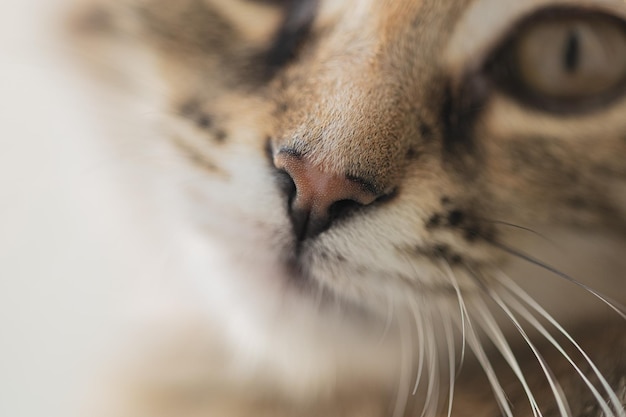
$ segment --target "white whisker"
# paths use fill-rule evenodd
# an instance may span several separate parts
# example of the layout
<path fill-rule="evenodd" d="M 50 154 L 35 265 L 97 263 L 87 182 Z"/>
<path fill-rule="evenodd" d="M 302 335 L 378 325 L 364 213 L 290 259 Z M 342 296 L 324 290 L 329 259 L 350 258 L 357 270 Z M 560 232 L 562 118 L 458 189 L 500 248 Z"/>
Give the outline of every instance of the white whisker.
<path fill-rule="evenodd" d="M 471 318 L 467 311 L 467 307 L 462 297 L 460 289 L 449 264 L 445 264 L 456 291 L 462 308 L 465 313 L 466 320 L 461 325 L 466 327 L 467 331 L 465 332 L 466 340 L 476 356 L 486 375 L 489 381 L 496 398 L 497 403 L 502 413 L 507 417 L 513 417 L 512 411 L 505 393 L 494 370 L 474 329 Z"/>
<path fill-rule="evenodd" d="M 579 374 L 598 402 L 606 416 L 615 416 L 615 414 L 610 410 L 602 397 L 588 379 L 562 348 L 543 326 L 535 318 L 517 299 L 519 299 L 527 304 L 555 327 L 577 350 L 584 358 L 591 368 L 608 395 L 619 417 L 626 417 L 626 412 L 623 407 L 615 392 L 595 364 L 584 350 L 562 326 L 544 309 L 521 288 L 507 276 L 503 275 L 504 280 L 502 282 L 511 294 L 509 302 L 532 325 L 545 336 L 555 348 L 563 355 Z"/>
<path fill-rule="evenodd" d="M 617 313 L 622 318 L 626 321 L 626 307 L 602 294 L 585 284 L 560 271 L 554 267 L 542 262 L 535 258 L 525 253 L 519 251 L 501 243 L 496 241 L 490 241 L 491 244 L 500 249 L 506 252 L 541 268 L 583 289 L 591 294 Z"/>
<path fill-rule="evenodd" d="M 389 332 L 393 319 L 393 304 L 389 297 L 387 299 L 387 314 L 386 319 L 385 326 L 382 333 L 378 343 L 380 346 L 383 343 Z"/>
<path fill-rule="evenodd" d="M 415 321 L 418 340 L 418 366 L 414 386 L 412 391 L 412 395 L 415 396 L 417 392 L 418 386 L 422 378 L 423 371 L 424 367 L 425 353 L 425 348 L 424 343 L 425 339 L 424 326 L 423 319 L 421 314 L 419 314 L 419 309 L 415 302 L 415 300 L 411 298 L 410 300 L 410 304 L 413 315 Z"/>
<path fill-rule="evenodd" d="M 428 334 L 432 336 L 427 339 L 426 348 L 426 353 L 428 368 L 428 381 L 424 407 L 420 417 L 434 416 L 436 413 L 438 398 L 438 374 L 437 347 L 435 338 L 434 319 L 432 315 L 432 311 L 429 308 L 424 310 L 425 314 L 425 322 L 428 327 Z"/>
<path fill-rule="evenodd" d="M 514 417 L 510 407 L 509 402 L 496 374 L 490 362 L 468 317 L 468 330 L 467 334 L 468 338 L 468 342 L 473 351 L 484 370 L 495 394 L 497 402 L 503 414 L 508 417 Z"/>
<path fill-rule="evenodd" d="M 481 320 L 479 321 L 486 333 L 503 356 L 513 371 L 520 382 L 530 403 L 533 414 L 536 417 L 542 415 L 535 398 L 526 380 L 517 360 L 500 328 L 494 319 L 492 314 L 488 309 L 483 300 L 479 303 L 475 303 L 474 305 L 479 313 Z"/>
<path fill-rule="evenodd" d="M 452 320 L 446 309 L 446 311 L 441 311 L 441 313 L 444 329 L 445 337 L 448 353 L 449 379 L 448 407 L 447 416 L 451 417 L 454 397 L 455 389 L 456 369 L 455 365 L 456 360 L 455 347 L 455 341 L 451 321 Z"/>
<path fill-rule="evenodd" d="M 517 318 L 511 311 L 497 293 L 483 283 L 478 276 L 474 274 L 476 280 L 490 297 L 501 309 L 513 324 L 532 351 L 542 369 L 555 398 L 559 412 L 562 417 L 567 417 L 571 416 L 571 411 L 561 387 L 545 360 L 531 340 Z"/>
<path fill-rule="evenodd" d="M 448 262 L 444 259 L 444 265 L 447 274 L 455 291 L 457 298 L 459 306 L 461 322 L 460 329 L 461 327 L 461 339 L 462 341 L 459 368 L 455 377 L 458 377 L 458 373 L 460 373 L 462 367 L 465 359 L 466 349 L 466 317 L 468 317 L 467 309 L 458 282 L 454 273 Z"/>
<path fill-rule="evenodd" d="M 413 367 L 412 359 L 413 343 L 411 335 L 411 326 L 409 326 L 408 321 L 403 314 L 397 314 L 398 320 L 400 336 L 400 369 L 398 379 L 398 391 L 396 397 L 396 402 L 393 413 L 393 417 L 402 417 L 405 413 L 410 393 L 409 387 L 411 375 L 411 371 Z"/>
<path fill-rule="evenodd" d="M 551 239 L 545 235 L 529 227 L 524 226 L 500 220 L 494 220 L 490 219 L 482 218 L 482 220 L 498 225 L 500 225 L 524 231 L 542 239 L 544 241 L 548 243 L 556 249 L 560 250 L 564 249 L 557 242 Z"/>

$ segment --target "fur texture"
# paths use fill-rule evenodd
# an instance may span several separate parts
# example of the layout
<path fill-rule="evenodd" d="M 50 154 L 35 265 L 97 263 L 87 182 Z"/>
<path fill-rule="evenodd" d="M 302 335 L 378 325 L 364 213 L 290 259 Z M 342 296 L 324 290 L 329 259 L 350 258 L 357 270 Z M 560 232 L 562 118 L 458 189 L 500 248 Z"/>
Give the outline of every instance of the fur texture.
<path fill-rule="evenodd" d="M 445 413 L 465 343 L 489 377 L 477 384 L 480 372 L 469 366 L 457 387 L 459 405 L 452 407 L 452 415 L 623 415 L 626 335 L 623 318 L 626 224 L 626 101 L 622 94 L 589 108 L 570 110 L 530 103 L 500 82 L 500 63 L 526 23 L 546 10 L 575 11 L 613 16 L 624 33 L 626 9 L 621 0 L 451 0 L 244 1 L 240 0 L 127 0 L 79 5 L 69 22 L 77 49 L 96 70 L 107 94 L 125 97 L 119 109 L 128 115 L 138 102 L 157 117 L 140 119 L 152 133 L 115 139 L 115 147 L 155 156 L 134 166 L 164 181 L 157 186 L 160 218 L 179 232 L 172 239 L 186 268 L 183 279 L 198 291 L 202 312 L 165 333 L 162 352 L 121 377 L 131 397 L 119 401 L 122 415 L 396 416 Z M 347 178 L 377 197 L 373 203 L 337 205 L 330 226 L 310 239 L 298 239 L 289 217 L 295 185 L 274 165 L 281 154 L 297 155 L 329 176 Z M 542 330 L 546 324 L 558 335 L 561 329 L 545 317 L 535 323 L 532 315 L 543 316 L 533 299 L 539 299 L 563 326 L 573 322 L 571 338 L 588 342 L 602 364 L 597 372 L 575 348 L 575 367 L 563 367 L 564 354 L 538 354 L 552 340 Z M 589 332 L 612 324 L 614 343 Z M 595 290 L 610 294 L 615 312 L 596 297 Z M 145 199 L 153 191 L 140 191 L 132 198 Z M 581 290 L 567 274 L 573 274 L 588 291 Z M 555 343 L 559 347 L 571 344 L 565 336 Z M 497 365 L 500 350 L 508 366 Z"/>

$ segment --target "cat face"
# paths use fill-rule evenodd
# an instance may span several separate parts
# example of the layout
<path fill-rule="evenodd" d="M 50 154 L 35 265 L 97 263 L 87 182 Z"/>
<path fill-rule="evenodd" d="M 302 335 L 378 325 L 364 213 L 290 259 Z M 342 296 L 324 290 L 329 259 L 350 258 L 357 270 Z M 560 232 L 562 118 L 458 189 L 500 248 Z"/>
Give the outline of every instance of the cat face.
<path fill-rule="evenodd" d="M 486 271 L 502 261 L 507 231 L 497 221 L 539 227 L 544 224 L 624 232 L 625 218 L 624 192 L 626 169 L 624 78 L 626 70 L 623 3 L 617 1 L 597 2 L 583 7 L 573 2 L 396 2 L 296 2 L 290 7 L 278 5 L 185 1 L 173 5 L 146 3 L 135 10 L 145 27 L 139 30 L 156 52 L 172 112 L 170 141 L 204 171 L 207 183 L 196 192 L 225 207 L 224 217 L 275 244 L 276 262 L 286 269 L 289 279 L 354 303 L 382 309 L 390 290 L 393 295 L 451 288 L 443 269 L 457 270 L 463 285 L 474 286 L 467 270 Z M 237 7 L 265 13 L 254 26 Z M 236 246 L 246 245 L 245 236 L 224 236 Z M 245 163 L 240 150 L 252 160 Z M 201 213 L 204 202 L 196 202 Z"/>
<path fill-rule="evenodd" d="M 455 305 L 460 294 L 468 295 L 498 285 L 498 273 L 517 252 L 511 229 L 557 227 L 582 233 L 592 231 L 624 238 L 626 229 L 626 6 L 621 0 L 591 1 L 560 0 L 396 1 L 361 0 L 331 1 L 145 0 L 101 8 L 82 21 L 85 37 L 114 39 L 130 50 L 142 50 L 159 86 L 158 100 L 163 109 L 163 145 L 181 158 L 177 169 L 194 179 L 178 185 L 186 209 L 181 216 L 209 239 L 214 239 L 253 270 L 270 269 L 272 284 L 288 289 L 281 296 L 324 304 L 327 300 L 383 323 L 390 312 L 413 311 L 432 301 Z M 124 75 L 135 86 L 147 78 Z M 108 66 L 121 60 L 105 54 Z"/>

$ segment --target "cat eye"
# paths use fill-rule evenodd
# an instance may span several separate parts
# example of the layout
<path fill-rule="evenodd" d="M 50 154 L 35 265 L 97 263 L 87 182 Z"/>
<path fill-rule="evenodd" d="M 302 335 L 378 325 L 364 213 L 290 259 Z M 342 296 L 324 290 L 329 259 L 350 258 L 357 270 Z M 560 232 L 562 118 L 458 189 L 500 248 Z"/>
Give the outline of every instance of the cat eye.
<path fill-rule="evenodd" d="M 607 104 L 626 92 L 626 22 L 614 16 L 602 13 L 577 10 L 566 10 L 557 9 L 542 12 L 522 22 L 512 37 L 502 45 L 487 66 L 499 88 L 525 103 L 543 110 L 565 113 L 589 111 Z"/>

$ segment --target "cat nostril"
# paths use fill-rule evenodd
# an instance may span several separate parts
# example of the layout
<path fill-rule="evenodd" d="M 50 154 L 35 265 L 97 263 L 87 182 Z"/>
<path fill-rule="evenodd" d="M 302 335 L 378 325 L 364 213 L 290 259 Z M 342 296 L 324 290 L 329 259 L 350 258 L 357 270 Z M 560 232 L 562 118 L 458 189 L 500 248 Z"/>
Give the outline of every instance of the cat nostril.
<path fill-rule="evenodd" d="M 352 200 L 341 200 L 332 204 L 329 208 L 328 213 L 329 221 L 333 221 L 342 217 L 346 216 L 351 212 L 363 206 L 362 204 L 356 201 Z"/>
<path fill-rule="evenodd" d="M 362 181 L 342 175 L 330 172 L 326 172 L 306 158 L 293 152 L 284 151 L 278 153 L 274 158 L 274 166 L 288 174 L 295 188 L 290 192 L 289 213 L 296 236 L 300 240 L 316 236 L 327 229 L 332 222 L 345 215 L 354 209 L 373 203 L 379 196 L 363 185 Z"/>
<path fill-rule="evenodd" d="M 289 204 L 290 206 L 296 196 L 296 184 L 288 173 L 284 170 L 278 170 L 276 176 L 276 180 L 278 187 L 283 194 L 287 196 Z"/>

